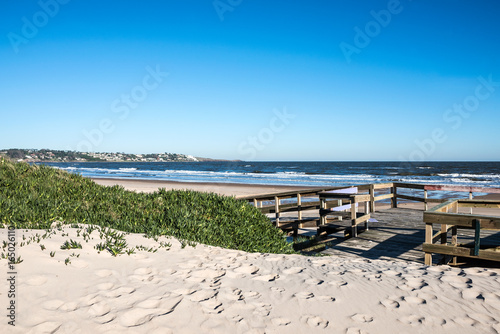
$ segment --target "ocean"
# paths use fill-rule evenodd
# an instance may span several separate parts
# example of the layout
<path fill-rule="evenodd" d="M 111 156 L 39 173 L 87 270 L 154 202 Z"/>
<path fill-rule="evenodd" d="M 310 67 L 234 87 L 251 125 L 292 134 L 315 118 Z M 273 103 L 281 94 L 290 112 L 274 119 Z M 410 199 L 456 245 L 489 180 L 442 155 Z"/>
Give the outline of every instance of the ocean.
<path fill-rule="evenodd" d="M 44 164 L 92 178 L 114 178 L 194 182 L 236 183 L 247 184 L 311 186 L 330 187 L 390 182 L 401 182 L 463 186 L 492 187 L 500 187 L 500 162 L 422 162 L 403 165 L 401 162 L 244 162 L 213 161 L 209 162 L 77 162 L 65 163 L 44 163 Z"/>

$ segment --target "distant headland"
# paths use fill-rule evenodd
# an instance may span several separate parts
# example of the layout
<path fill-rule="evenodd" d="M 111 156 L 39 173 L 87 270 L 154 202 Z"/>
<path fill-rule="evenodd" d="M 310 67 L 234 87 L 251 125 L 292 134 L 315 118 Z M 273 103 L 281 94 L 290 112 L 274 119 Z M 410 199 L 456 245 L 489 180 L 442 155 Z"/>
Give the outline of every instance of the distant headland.
<path fill-rule="evenodd" d="M 14 161 L 37 162 L 193 162 L 216 161 L 228 161 L 228 160 L 205 158 L 182 154 L 172 153 L 131 154 L 116 152 L 117 153 L 101 152 L 85 152 L 43 149 L 4 149 L 0 151 L 0 155 Z"/>

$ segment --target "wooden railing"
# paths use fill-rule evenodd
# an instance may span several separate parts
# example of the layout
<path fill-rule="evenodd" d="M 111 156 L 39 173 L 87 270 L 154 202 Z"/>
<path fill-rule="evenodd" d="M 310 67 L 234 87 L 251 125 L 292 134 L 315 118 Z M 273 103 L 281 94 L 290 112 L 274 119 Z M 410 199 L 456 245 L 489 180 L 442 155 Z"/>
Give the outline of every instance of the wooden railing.
<path fill-rule="evenodd" d="M 398 200 L 413 201 L 424 203 L 424 210 L 428 209 L 430 204 L 434 205 L 445 202 L 447 199 L 437 199 L 429 198 L 429 191 L 447 191 L 468 193 L 469 199 L 473 199 L 473 192 L 488 193 L 500 193 L 500 188 L 490 188 L 432 185 L 391 182 L 389 183 L 370 184 L 347 187 L 313 188 L 302 189 L 298 191 L 292 191 L 255 196 L 237 197 L 251 203 L 263 213 L 275 215 L 275 225 L 283 229 L 290 229 L 297 233 L 297 229 L 307 222 L 314 223 L 318 226 L 322 225 L 320 209 L 328 209 L 337 207 L 343 205 L 355 203 L 366 203 L 365 214 L 376 212 L 376 203 L 385 200 L 390 200 L 393 208 L 398 207 Z M 358 188 L 357 197 L 350 199 L 328 201 L 323 208 L 319 196 L 323 192 L 354 187 Z M 283 225 L 281 222 L 283 213 L 296 212 L 296 219 L 288 219 Z M 414 196 L 401 193 L 402 189 L 422 191 L 422 196 Z M 318 212 L 318 217 L 304 217 L 304 213 L 308 211 L 314 211 Z M 351 219 L 358 219 L 355 225 L 365 218 L 357 217 L 351 208 Z M 289 200 L 289 203 L 284 203 L 285 200 Z"/>
<path fill-rule="evenodd" d="M 481 243 L 481 230 L 500 230 L 500 216 L 490 216 L 466 214 L 458 213 L 460 207 L 475 208 L 500 208 L 500 201 L 476 200 L 450 200 L 424 212 L 425 232 L 425 242 L 422 249 L 425 253 L 425 265 L 432 265 L 432 254 L 435 253 L 452 256 L 455 264 L 457 256 L 500 261 L 500 245 L 487 249 L 480 249 Z M 472 246 L 468 246 L 459 244 L 458 233 L 458 228 L 463 229 L 474 229 L 474 241 Z M 438 232 L 434 234 L 433 224 L 437 224 L 441 227 Z M 451 230 L 451 241 L 448 243 L 448 234 Z M 440 244 L 434 243 L 440 240 Z M 483 187 L 481 191 L 486 191 Z"/>

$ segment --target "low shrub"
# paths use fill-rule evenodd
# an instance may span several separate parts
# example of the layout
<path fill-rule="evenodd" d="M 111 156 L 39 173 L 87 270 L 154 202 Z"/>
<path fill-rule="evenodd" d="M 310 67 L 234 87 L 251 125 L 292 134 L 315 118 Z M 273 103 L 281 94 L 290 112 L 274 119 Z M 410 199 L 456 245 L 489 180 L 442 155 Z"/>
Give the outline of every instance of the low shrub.
<path fill-rule="evenodd" d="M 98 185 L 90 179 L 46 166 L 30 165 L 26 163 L 14 163 L 0 158 L 0 222 L 5 225 L 13 225 L 18 228 L 48 229 L 54 221 L 60 221 L 66 224 L 92 224 L 116 229 L 125 232 L 144 233 L 150 236 L 168 235 L 183 240 L 251 252 L 278 253 L 294 253 L 292 246 L 285 241 L 284 233 L 272 226 L 268 218 L 251 205 L 233 198 L 210 193 L 161 189 L 154 193 L 147 194 L 128 191 L 119 186 L 107 187 Z"/>

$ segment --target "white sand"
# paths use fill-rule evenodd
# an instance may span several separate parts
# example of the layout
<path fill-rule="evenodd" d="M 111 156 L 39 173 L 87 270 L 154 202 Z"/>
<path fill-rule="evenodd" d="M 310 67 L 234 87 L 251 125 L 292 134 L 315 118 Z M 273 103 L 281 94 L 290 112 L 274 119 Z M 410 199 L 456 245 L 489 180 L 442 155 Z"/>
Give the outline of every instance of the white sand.
<path fill-rule="evenodd" d="M 138 251 L 134 254 L 115 257 L 104 251 L 99 254 L 93 246 L 102 241 L 97 230 L 88 243 L 76 235 L 77 229 L 67 227 L 48 238 L 16 249 L 24 262 L 16 265 L 16 327 L 9 326 L 7 316 L 1 316 L 0 333 L 316 333 L 500 333 L 500 270 L 479 268 L 459 269 L 447 266 L 429 267 L 415 263 L 364 260 L 360 258 L 344 259 L 329 257 L 314 257 L 255 254 L 201 245 L 182 249 L 179 241 L 163 238 L 156 241 L 132 234 L 126 236 L 129 246 L 159 247 L 161 241 L 169 241 L 173 246 L 168 250 L 160 247 L 157 252 Z M 17 242 L 28 241 L 30 236 L 45 233 L 38 230 L 17 230 Z M 61 250 L 60 246 L 69 239 L 81 242 L 83 249 Z M 0 304 L 5 315 L 9 301 L 5 287 L 1 292 Z M 1 259 L 0 264 L 4 283 L 8 270 L 7 260 Z M 0 240 L 7 240 L 7 229 L 1 229 Z M 69 256 L 71 264 L 64 263 Z"/>

